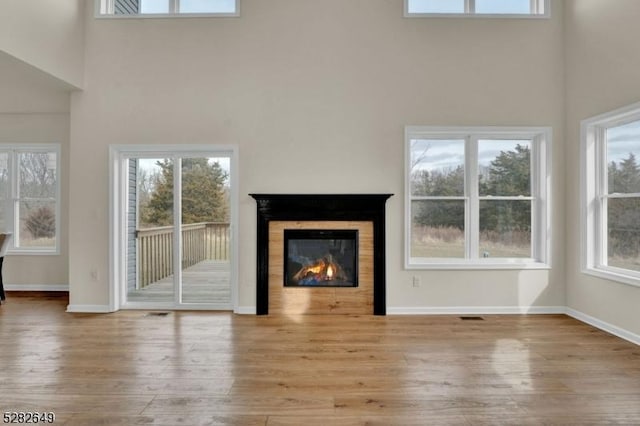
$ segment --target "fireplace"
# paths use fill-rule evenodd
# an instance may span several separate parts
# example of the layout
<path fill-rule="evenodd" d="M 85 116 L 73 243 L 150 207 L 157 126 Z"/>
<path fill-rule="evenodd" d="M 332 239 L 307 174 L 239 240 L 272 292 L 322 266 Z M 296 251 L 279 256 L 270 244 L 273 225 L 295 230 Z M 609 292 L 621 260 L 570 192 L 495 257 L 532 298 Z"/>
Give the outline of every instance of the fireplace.
<path fill-rule="evenodd" d="M 257 252 L 256 275 L 256 314 L 265 316 L 272 309 L 274 313 L 283 312 L 280 303 L 295 296 L 297 307 L 307 306 L 311 299 L 320 300 L 327 310 L 323 311 L 298 310 L 307 313 L 350 313 L 349 307 L 366 305 L 366 312 L 376 315 L 386 315 L 385 209 L 386 200 L 393 194 L 249 194 L 257 201 Z M 358 264 L 357 287 L 323 286 L 304 285 L 295 287 L 285 286 L 283 247 L 283 233 L 290 229 L 320 230 L 324 231 L 337 229 L 358 230 Z M 363 302 L 362 295 L 368 299 Z"/>
<path fill-rule="evenodd" d="M 284 229 L 284 286 L 291 287 L 358 287 L 358 230 L 353 230 Z"/>

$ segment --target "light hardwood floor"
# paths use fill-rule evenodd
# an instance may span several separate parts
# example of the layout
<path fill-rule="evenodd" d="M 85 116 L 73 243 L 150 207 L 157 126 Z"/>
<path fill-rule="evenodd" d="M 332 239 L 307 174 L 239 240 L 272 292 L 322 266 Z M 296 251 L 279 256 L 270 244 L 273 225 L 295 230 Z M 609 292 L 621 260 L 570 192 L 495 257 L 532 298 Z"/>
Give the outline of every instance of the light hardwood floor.
<path fill-rule="evenodd" d="M 229 313 L 173 312 L 161 317 L 138 310 L 99 315 L 64 313 L 67 298 L 51 294 L 8 293 L 7 303 L 0 308 L 0 411 L 55 411 L 57 424 L 77 425 L 136 424 L 187 425 L 337 425 L 620 424 L 640 424 L 640 347 L 562 315 L 485 316 L 483 321 L 465 321 L 455 316 L 237 316 Z"/>

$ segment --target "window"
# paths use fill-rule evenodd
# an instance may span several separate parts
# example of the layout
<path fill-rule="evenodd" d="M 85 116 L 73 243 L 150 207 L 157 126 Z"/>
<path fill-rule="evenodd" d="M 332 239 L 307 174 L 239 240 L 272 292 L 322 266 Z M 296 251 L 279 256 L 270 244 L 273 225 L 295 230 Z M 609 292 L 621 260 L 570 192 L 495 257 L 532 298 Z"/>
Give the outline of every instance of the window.
<path fill-rule="evenodd" d="M 239 16 L 238 0 L 99 0 L 99 16 L 134 17 L 138 18 L 146 17 L 189 16 L 189 15 L 200 16 Z"/>
<path fill-rule="evenodd" d="M 453 267 L 498 268 L 548 267 L 549 239 L 548 230 L 549 216 L 548 194 L 549 186 L 548 147 L 552 134 L 548 128 L 442 128 L 406 127 L 406 236 L 405 267 L 410 268 L 449 268 Z"/>
<path fill-rule="evenodd" d="M 638 163 L 640 156 L 640 103 L 635 105 L 582 121 L 582 176 L 583 236 L 582 241 L 583 251 L 583 272 L 631 284 L 640 285 L 640 167 Z"/>
<path fill-rule="evenodd" d="M 547 17 L 549 8 L 549 0 L 405 0 L 404 12 L 407 17 L 475 16 L 520 17 Z"/>
<path fill-rule="evenodd" d="M 15 146 L 0 145 L 0 231 L 13 233 L 12 244 L 9 250 L 14 253 L 58 253 L 59 242 L 59 145 Z"/>

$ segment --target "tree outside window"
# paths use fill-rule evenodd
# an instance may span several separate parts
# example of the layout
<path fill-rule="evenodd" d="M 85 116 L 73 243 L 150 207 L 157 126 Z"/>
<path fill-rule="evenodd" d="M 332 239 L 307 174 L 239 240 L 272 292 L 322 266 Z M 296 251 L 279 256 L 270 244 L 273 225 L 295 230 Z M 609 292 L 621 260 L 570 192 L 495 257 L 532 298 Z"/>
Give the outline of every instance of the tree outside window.
<path fill-rule="evenodd" d="M 606 214 L 607 239 L 606 262 L 611 266 L 640 272 L 640 168 L 637 162 L 636 155 L 640 155 L 640 120 L 624 125 L 610 128 L 606 130 L 607 174 Z M 633 145 L 627 144 L 632 141 Z"/>
<path fill-rule="evenodd" d="M 542 223 L 546 223 L 546 159 L 543 154 L 545 138 L 542 133 L 505 131 L 493 128 L 435 130 L 428 127 L 412 127 L 407 130 L 408 243 L 407 248 L 407 267 L 440 263 L 444 264 L 543 263 L 546 255 L 547 237 Z M 474 129 L 477 133 L 464 133 Z M 534 155 L 540 158 L 533 162 Z"/>
<path fill-rule="evenodd" d="M 0 197 L 2 201 L 0 209 L 0 222 L 4 231 L 14 234 L 12 251 L 29 252 L 45 252 L 58 251 L 58 205 L 59 199 L 58 165 L 59 151 L 43 147 L 31 147 L 19 146 L 14 149 L 7 147 L 0 149 Z"/>
<path fill-rule="evenodd" d="M 583 215 L 582 219 L 583 233 L 582 267 L 585 273 L 634 285 L 640 285 L 640 167 L 638 163 L 640 154 L 640 104 L 634 104 L 627 107 L 584 120 L 582 124 L 582 173 Z"/>
<path fill-rule="evenodd" d="M 229 173 L 220 164 L 221 159 L 207 158 L 182 158 L 182 224 L 190 224 L 208 222 L 229 222 Z M 174 162 L 169 159 L 155 160 L 153 167 L 138 167 L 140 218 L 140 228 L 146 228 L 173 225 L 173 202 Z"/>

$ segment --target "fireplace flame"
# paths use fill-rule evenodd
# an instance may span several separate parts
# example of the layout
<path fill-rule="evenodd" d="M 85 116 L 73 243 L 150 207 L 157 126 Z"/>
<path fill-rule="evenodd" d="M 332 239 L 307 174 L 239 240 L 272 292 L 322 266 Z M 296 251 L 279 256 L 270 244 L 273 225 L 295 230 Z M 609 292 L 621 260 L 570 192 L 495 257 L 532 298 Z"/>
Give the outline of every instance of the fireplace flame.
<path fill-rule="evenodd" d="M 317 260 L 312 264 L 303 267 L 294 275 L 293 279 L 297 282 L 302 283 L 305 285 L 320 284 L 323 282 L 337 280 L 346 280 L 347 276 L 341 266 L 333 260 L 332 256 L 329 255 L 325 257 Z"/>
<path fill-rule="evenodd" d="M 306 271 L 308 273 L 319 274 L 322 272 L 323 266 L 324 265 L 318 264 L 307 268 Z"/>

